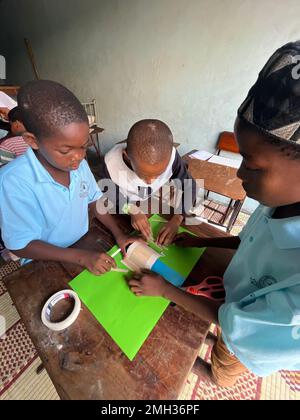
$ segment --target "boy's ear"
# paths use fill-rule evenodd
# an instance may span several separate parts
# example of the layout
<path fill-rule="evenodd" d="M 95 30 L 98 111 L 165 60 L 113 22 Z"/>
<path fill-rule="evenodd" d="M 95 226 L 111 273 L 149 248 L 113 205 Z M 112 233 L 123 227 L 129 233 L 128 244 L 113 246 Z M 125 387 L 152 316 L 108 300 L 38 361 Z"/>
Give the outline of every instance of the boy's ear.
<path fill-rule="evenodd" d="M 129 159 L 129 157 L 127 151 L 127 146 L 123 151 L 124 155 Z"/>
<path fill-rule="evenodd" d="M 123 153 L 126 159 L 128 159 L 129 162 L 131 162 L 131 159 L 128 153 L 127 148 L 127 146 L 123 151 Z"/>
<path fill-rule="evenodd" d="M 22 135 L 22 136 L 24 140 L 32 149 L 37 150 L 39 149 L 39 145 L 38 144 L 37 139 L 34 134 L 33 134 L 29 132 L 25 131 Z"/>

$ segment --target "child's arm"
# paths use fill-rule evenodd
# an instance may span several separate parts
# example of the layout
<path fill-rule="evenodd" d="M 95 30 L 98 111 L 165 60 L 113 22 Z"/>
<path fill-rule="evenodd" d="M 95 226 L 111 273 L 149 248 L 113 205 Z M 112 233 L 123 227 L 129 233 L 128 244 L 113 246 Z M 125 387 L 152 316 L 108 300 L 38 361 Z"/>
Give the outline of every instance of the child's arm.
<path fill-rule="evenodd" d="M 193 236 L 187 233 L 181 233 L 175 237 L 174 243 L 178 246 L 183 247 L 200 247 L 198 248 L 207 247 L 225 248 L 232 249 L 237 249 L 241 241 L 238 236 L 221 237 L 211 238 L 202 238 L 195 236 Z"/>
<path fill-rule="evenodd" d="M 210 322 L 218 322 L 218 310 L 222 303 L 216 303 L 202 297 L 192 295 L 174 286 L 170 283 L 166 281 L 163 277 L 156 274 L 144 274 L 140 280 L 131 279 L 129 282 L 132 292 L 139 296 L 161 296 L 177 304 L 186 310 L 192 312 L 197 315 L 200 316 Z"/>
<path fill-rule="evenodd" d="M 124 256 L 126 253 L 126 246 L 127 246 L 137 240 L 139 239 L 135 237 L 131 237 L 125 234 L 120 228 L 116 222 L 116 220 L 109 213 L 103 214 L 98 213 L 97 211 L 96 202 L 92 202 L 89 206 L 94 216 L 109 230 L 110 230 L 119 246 L 121 249 Z"/>
<path fill-rule="evenodd" d="M 115 261 L 108 254 L 95 251 L 70 248 L 62 248 L 37 240 L 33 240 L 26 247 L 20 250 L 12 250 L 14 254 L 21 258 L 37 260 L 52 261 L 74 263 L 86 268 L 91 272 L 96 275 L 102 274 L 116 266 Z"/>

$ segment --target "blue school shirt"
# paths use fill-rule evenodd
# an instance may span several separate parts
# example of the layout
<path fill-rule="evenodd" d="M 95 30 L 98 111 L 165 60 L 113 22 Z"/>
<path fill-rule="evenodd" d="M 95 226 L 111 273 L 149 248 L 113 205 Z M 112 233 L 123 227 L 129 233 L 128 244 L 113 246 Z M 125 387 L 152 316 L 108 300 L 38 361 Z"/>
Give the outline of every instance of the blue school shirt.
<path fill-rule="evenodd" d="M 88 204 L 100 198 L 102 194 L 86 161 L 82 161 L 78 169 L 70 172 L 70 184 L 68 188 L 56 182 L 35 156 L 33 151 L 30 147 L 27 152 L 4 167 L 0 171 L 0 225 L 2 238 L 6 247 L 12 251 L 24 248 L 33 240 L 40 240 L 59 247 L 67 247 L 79 240 L 88 230 Z"/>
<path fill-rule="evenodd" d="M 250 370 L 259 376 L 266 376 L 279 370 L 300 370 L 300 216 L 283 219 L 271 219 L 274 210 L 260 205 L 253 214 L 240 235 L 241 243 L 233 259 L 224 275 L 224 284 L 226 291 L 226 301 L 219 311 L 219 320 L 222 330 L 223 338 L 228 349 Z"/>

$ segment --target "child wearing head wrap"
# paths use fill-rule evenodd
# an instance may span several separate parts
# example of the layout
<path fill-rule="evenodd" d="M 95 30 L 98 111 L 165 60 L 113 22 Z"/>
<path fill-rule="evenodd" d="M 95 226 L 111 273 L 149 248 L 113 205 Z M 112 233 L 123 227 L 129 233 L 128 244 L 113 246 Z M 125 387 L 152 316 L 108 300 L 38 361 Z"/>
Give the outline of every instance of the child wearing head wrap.
<path fill-rule="evenodd" d="M 225 304 L 218 305 L 204 298 L 190 295 L 166 282 L 163 278 L 155 275 L 145 275 L 140 281 L 132 280 L 129 284 L 136 295 L 157 295 L 162 296 L 211 321 L 217 320 L 220 326 L 219 337 L 212 351 L 210 374 L 218 386 L 232 387 L 241 374 L 249 370 L 262 377 L 283 369 L 300 370 L 300 98 L 300 41 L 283 46 L 274 53 L 260 73 L 258 79 L 239 109 L 235 125 L 235 133 L 243 160 L 238 173 L 248 196 L 260 201 L 260 205 L 252 215 L 239 237 L 205 239 L 177 236 L 176 244 L 183 246 L 212 246 L 238 249 L 224 275 L 224 285 L 226 292 Z"/>

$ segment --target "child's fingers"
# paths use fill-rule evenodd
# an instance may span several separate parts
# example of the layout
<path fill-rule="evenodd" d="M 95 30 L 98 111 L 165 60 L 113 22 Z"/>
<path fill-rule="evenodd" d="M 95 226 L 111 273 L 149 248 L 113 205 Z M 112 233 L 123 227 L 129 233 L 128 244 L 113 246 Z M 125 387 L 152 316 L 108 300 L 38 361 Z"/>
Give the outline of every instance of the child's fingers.
<path fill-rule="evenodd" d="M 133 223 L 132 226 L 136 231 L 141 232 L 142 235 L 145 240 L 147 240 L 149 235 L 147 232 L 147 225 L 145 225 L 142 223 Z"/>
<path fill-rule="evenodd" d="M 174 239 L 173 238 L 173 243 L 180 247 L 188 247 L 194 244 L 196 239 L 190 235 L 186 233 L 181 233 L 183 234 L 176 235 Z"/>
<path fill-rule="evenodd" d="M 163 228 L 159 233 L 158 237 L 157 242 L 159 245 L 163 245 L 169 233 L 167 229 L 165 228 Z"/>
<path fill-rule="evenodd" d="M 159 243 L 160 243 L 161 238 L 164 231 L 165 231 L 165 227 L 163 227 L 159 232 L 157 236 L 156 242 Z"/>
<path fill-rule="evenodd" d="M 181 242 L 189 238 L 190 236 L 189 234 L 185 233 L 179 233 L 181 234 L 177 234 L 174 239 L 174 242 Z"/>
<path fill-rule="evenodd" d="M 130 280 L 128 283 L 130 287 L 139 287 L 140 285 L 140 281 L 138 280 Z"/>
<path fill-rule="evenodd" d="M 151 227 L 149 222 L 147 218 L 142 222 L 143 229 L 148 233 L 146 234 L 149 234 L 150 236 L 151 232 Z"/>
<path fill-rule="evenodd" d="M 151 235 L 150 225 L 148 224 L 149 225 L 145 224 L 141 224 L 143 225 L 140 225 L 140 230 L 143 236 L 146 240 L 150 240 L 149 239 Z"/>
<path fill-rule="evenodd" d="M 173 235 L 174 234 L 170 233 L 165 237 L 163 244 L 163 245 L 167 246 L 171 244 L 172 243 Z"/>
<path fill-rule="evenodd" d="M 136 287 L 131 287 L 131 291 L 137 295 L 137 294 L 141 294 L 142 292 L 142 290 L 140 288 Z"/>
<path fill-rule="evenodd" d="M 95 271 L 97 271 L 100 273 L 98 274 L 103 274 L 111 270 L 111 265 L 108 264 L 103 261 L 99 262 L 98 262 L 95 267 Z"/>
<path fill-rule="evenodd" d="M 106 269 L 115 268 L 116 266 L 116 264 L 113 258 L 107 254 L 102 254 L 101 259 L 102 263 L 108 268 Z"/>
<path fill-rule="evenodd" d="M 94 268 L 94 269 L 89 268 L 88 271 L 94 275 L 98 276 L 102 274 L 99 270 Z"/>
<path fill-rule="evenodd" d="M 141 273 L 137 272 L 134 272 L 131 277 L 131 279 L 136 280 L 140 280 L 142 276 Z"/>
<path fill-rule="evenodd" d="M 98 265 L 97 267 L 96 267 L 92 270 L 91 271 L 93 274 L 98 276 L 103 274 L 108 271 L 105 266 Z"/>
<path fill-rule="evenodd" d="M 141 271 L 143 275 L 155 274 L 152 272 L 152 271 L 146 268 L 143 268 Z"/>

